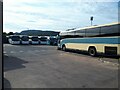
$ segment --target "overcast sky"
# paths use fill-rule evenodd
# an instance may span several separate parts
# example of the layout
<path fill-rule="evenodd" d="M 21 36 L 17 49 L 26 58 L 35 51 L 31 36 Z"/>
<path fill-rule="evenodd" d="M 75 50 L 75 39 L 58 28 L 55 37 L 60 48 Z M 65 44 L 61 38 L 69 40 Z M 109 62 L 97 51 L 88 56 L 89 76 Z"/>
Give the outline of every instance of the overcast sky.
<path fill-rule="evenodd" d="M 93 24 L 93 25 L 108 24 L 106 23 L 118 22 L 118 0 L 106 0 L 106 2 L 100 1 L 102 0 L 94 2 L 96 1 L 94 0 L 90 2 L 90 1 L 83 0 L 86 2 L 82 2 L 79 0 L 4 0 L 3 5 L 3 31 L 6 32 L 11 32 L 9 31 L 16 32 L 20 32 L 23 30 L 28 29 L 47 30 L 64 31 L 67 29 L 74 28 L 78 28 L 82 27 L 89 26 L 91 25 L 90 21 L 90 17 L 92 16 L 94 17 Z"/>

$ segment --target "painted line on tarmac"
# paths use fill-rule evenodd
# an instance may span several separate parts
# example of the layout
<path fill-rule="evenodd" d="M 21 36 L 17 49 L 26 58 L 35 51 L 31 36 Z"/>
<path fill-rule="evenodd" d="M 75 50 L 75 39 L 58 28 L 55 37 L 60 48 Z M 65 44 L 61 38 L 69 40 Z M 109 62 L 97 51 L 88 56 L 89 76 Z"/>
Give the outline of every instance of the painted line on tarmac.
<path fill-rule="evenodd" d="M 4 51 L 3 53 L 6 54 L 8 52 Z"/>
<path fill-rule="evenodd" d="M 8 54 L 4 54 L 4 56 L 8 57 L 9 55 Z"/>
<path fill-rule="evenodd" d="M 23 51 L 18 51 L 21 52 L 25 52 Z"/>
<path fill-rule="evenodd" d="M 17 53 L 14 51 L 10 51 L 10 53 Z"/>

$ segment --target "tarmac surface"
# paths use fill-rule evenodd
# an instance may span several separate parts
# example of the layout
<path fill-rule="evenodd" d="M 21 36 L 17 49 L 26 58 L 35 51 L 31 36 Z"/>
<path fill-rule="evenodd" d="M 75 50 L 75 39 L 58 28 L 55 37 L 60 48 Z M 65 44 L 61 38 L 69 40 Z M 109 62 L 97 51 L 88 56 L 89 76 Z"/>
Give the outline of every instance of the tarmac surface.
<path fill-rule="evenodd" d="M 89 55 L 71 52 L 66 52 L 58 50 L 56 46 L 40 45 L 15 45 L 5 44 L 4 47 L 4 87 L 7 88 L 118 88 L 118 59 L 113 58 L 105 57 L 100 58 L 99 56 L 97 57 L 93 57 L 89 56 Z"/>

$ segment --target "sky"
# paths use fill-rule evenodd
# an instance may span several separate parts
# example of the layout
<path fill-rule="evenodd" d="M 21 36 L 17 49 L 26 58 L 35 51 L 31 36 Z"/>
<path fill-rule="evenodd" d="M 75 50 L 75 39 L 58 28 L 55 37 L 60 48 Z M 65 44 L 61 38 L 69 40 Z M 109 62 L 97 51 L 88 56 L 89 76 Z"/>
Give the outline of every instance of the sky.
<path fill-rule="evenodd" d="M 68 29 L 75 28 L 79 28 L 89 26 L 91 25 L 90 18 L 91 16 L 95 17 L 93 19 L 93 25 L 98 25 L 111 23 L 116 22 L 118 22 L 118 0 L 84 0 L 84 3 L 83 0 L 4 0 L 3 3 L 3 32 L 20 32 L 24 30 L 40 30 L 59 31 L 64 31 Z"/>

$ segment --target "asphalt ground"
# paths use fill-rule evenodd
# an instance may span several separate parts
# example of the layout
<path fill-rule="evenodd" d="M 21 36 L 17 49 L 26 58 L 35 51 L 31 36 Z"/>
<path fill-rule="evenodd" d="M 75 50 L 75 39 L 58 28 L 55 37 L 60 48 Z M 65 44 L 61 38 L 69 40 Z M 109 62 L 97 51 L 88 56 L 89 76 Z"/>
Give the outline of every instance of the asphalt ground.
<path fill-rule="evenodd" d="M 118 59 L 114 58 L 104 57 L 92 57 L 88 55 L 84 54 L 77 53 L 71 52 L 66 52 L 58 50 L 56 46 L 40 45 L 15 45 L 5 44 L 4 47 L 4 87 L 7 88 L 118 88 Z"/>

